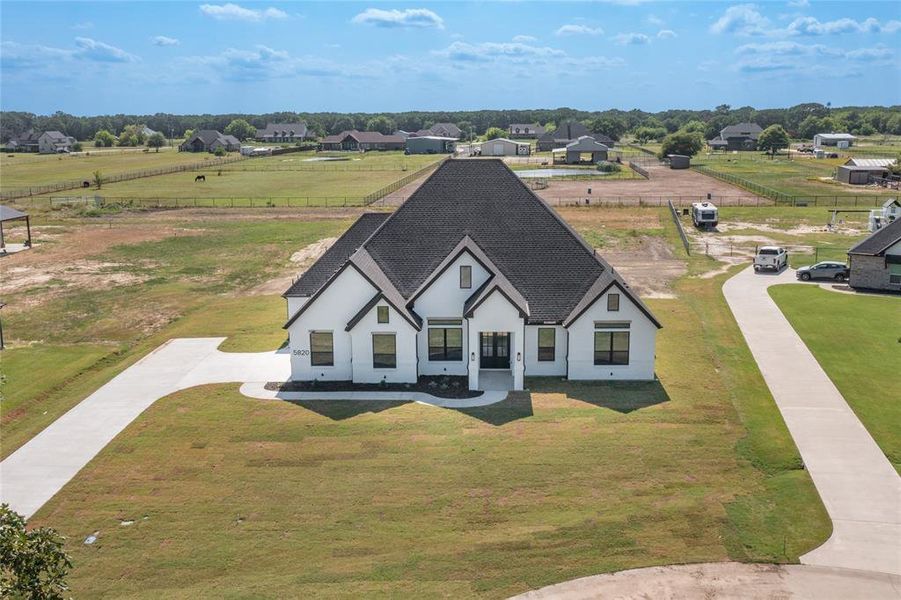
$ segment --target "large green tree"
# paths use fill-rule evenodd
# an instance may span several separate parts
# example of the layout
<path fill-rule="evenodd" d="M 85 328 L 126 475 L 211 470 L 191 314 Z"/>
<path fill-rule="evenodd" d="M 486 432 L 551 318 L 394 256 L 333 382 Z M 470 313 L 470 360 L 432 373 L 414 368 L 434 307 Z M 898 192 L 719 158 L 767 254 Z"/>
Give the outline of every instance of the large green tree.
<path fill-rule="evenodd" d="M 666 136 L 663 140 L 661 149 L 658 157 L 663 158 L 670 154 L 693 156 L 697 154 L 702 148 L 702 136 L 698 133 L 684 132 L 680 131 Z"/>
<path fill-rule="evenodd" d="M 256 128 L 244 119 L 233 119 L 226 127 L 224 131 L 225 135 L 231 135 L 242 141 L 254 137 L 256 133 Z"/>
<path fill-rule="evenodd" d="M 22 516 L 11 510 L 7 504 L 0 505 L 0 597 L 39 600 L 61 600 L 69 594 L 66 578 L 72 566 L 71 560 L 64 550 L 64 540 L 55 530 L 48 528 L 27 529 L 25 520 Z"/>
<path fill-rule="evenodd" d="M 506 134 L 506 130 L 498 127 L 489 127 L 486 131 L 485 135 L 487 140 L 495 139 L 504 137 Z"/>
<path fill-rule="evenodd" d="M 163 135 L 159 132 L 155 132 L 146 140 L 146 145 L 151 148 L 155 148 L 156 152 L 159 152 L 159 148 L 164 146 L 166 144 L 166 140 Z"/>
<path fill-rule="evenodd" d="M 778 125 L 772 125 L 764 130 L 759 136 L 757 142 L 757 149 L 768 152 L 772 157 L 781 149 L 789 147 L 790 142 L 790 138 L 788 134 L 782 126 Z"/>
<path fill-rule="evenodd" d="M 116 139 L 114 135 L 108 131 L 104 129 L 97 132 L 94 136 L 94 147 L 112 147 L 116 143 Z"/>
<path fill-rule="evenodd" d="M 384 115 L 378 115 L 366 121 L 366 131 L 376 131 L 386 135 L 390 134 L 396 130 L 395 122 Z"/>

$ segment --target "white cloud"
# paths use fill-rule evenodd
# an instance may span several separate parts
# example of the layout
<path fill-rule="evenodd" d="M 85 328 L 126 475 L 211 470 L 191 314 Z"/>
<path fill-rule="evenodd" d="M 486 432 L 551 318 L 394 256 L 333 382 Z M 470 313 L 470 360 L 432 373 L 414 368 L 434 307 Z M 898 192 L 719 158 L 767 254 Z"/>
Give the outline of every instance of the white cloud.
<path fill-rule="evenodd" d="M 789 41 L 777 41 L 775 42 L 746 44 L 738 47 L 735 52 L 740 55 L 794 56 L 825 56 L 829 55 L 834 56 L 840 56 L 842 52 L 820 44 L 807 45 Z"/>
<path fill-rule="evenodd" d="M 158 46 L 175 46 L 180 44 L 179 40 L 175 38 L 160 35 L 151 38 L 153 45 Z"/>
<path fill-rule="evenodd" d="M 523 43 L 513 42 L 497 42 L 469 43 L 457 41 L 443 50 L 434 52 L 436 55 L 443 56 L 455 61 L 472 62 L 486 62 L 499 59 L 517 62 L 527 62 L 535 59 L 566 56 L 564 51 L 544 46 L 535 46 Z"/>
<path fill-rule="evenodd" d="M 757 35 L 765 33 L 770 21 L 758 12 L 755 4 L 742 4 L 728 7 L 720 18 L 710 26 L 710 31 L 716 34 L 733 33 L 743 35 Z"/>
<path fill-rule="evenodd" d="M 662 27 L 665 25 L 665 21 L 657 16 L 652 14 L 647 17 L 646 20 L 649 24 L 658 27 Z"/>
<path fill-rule="evenodd" d="M 187 75 L 194 75 L 199 77 L 216 78 L 232 81 L 261 81 L 280 78 L 301 76 L 320 77 L 351 77 L 364 75 L 364 71 L 350 69 L 331 61 L 312 56 L 296 57 L 286 51 L 274 49 L 263 45 L 258 45 L 249 50 L 229 48 L 217 55 L 187 57 L 179 60 L 180 70 Z"/>
<path fill-rule="evenodd" d="M 644 45 L 649 44 L 651 40 L 649 36 L 641 33 L 622 33 L 613 37 L 614 42 L 620 45 Z"/>
<path fill-rule="evenodd" d="M 871 17 L 862 21 L 846 18 L 822 22 L 813 17 L 799 17 L 790 23 L 787 28 L 787 33 L 791 35 L 807 35 L 811 36 L 841 34 L 846 33 L 894 33 L 901 30 L 901 21 L 891 20 L 883 24 L 876 19 Z"/>
<path fill-rule="evenodd" d="M 217 20 L 233 20 L 253 22 L 259 22 L 271 19 L 282 19 L 287 18 L 287 13 L 279 9 L 271 7 L 263 9 L 249 9 L 233 3 L 227 3 L 222 5 L 210 4 L 204 4 L 200 6 L 201 13 Z"/>
<path fill-rule="evenodd" d="M 744 72 L 794 71 L 799 74 L 811 75 L 815 72 L 830 71 L 840 75 L 850 71 L 849 62 L 854 61 L 885 62 L 893 60 L 895 56 L 894 51 L 884 46 L 846 50 L 822 44 L 805 44 L 785 40 L 765 43 L 741 45 L 734 51 L 741 57 L 737 64 L 738 70 Z M 827 59 L 831 69 L 825 69 L 823 59 Z"/>
<path fill-rule="evenodd" d="M 677 34 L 672 30 L 666 29 L 662 29 L 657 33 L 657 37 L 663 39 L 669 39 L 676 38 Z"/>
<path fill-rule="evenodd" d="M 559 36 L 582 35 L 599 35 L 604 33 L 600 27 L 594 27 L 578 24 L 568 24 L 560 27 L 555 31 L 555 35 Z"/>
<path fill-rule="evenodd" d="M 894 59 L 895 53 L 889 48 L 882 46 L 876 46 L 878 47 L 866 48 L 862 48 L 850 51 L 845 54 L 846 58 L 853 60 L 872 61 L 885 61 Z"/>
<path fill-rule="evenodd" d="M 523 43 L 527 43 L 536 42 L 537 38 L 533 36 L 527 35 L 517 35 L 512 38 L 512 42 Z"/>
<path fill-rule="evenodd" d="M 789 7 L 798 8 L 804 8 L 809 7 L 810 3 L 809 0 L 789 0 L 788 5 Z"/>
<path fill-rule="evenodd" d="M 76 50 L 72 53 L 74 58 L 100 62 L 135 62 L 139 58 L 117 47 L 90 38 L 80 37 L 75 37 Z"/>
<path fill-rule="evenodd" d="M 353 17 L 352 23 L 359 24 L 365 24 L 388 28 L 431 28 L 444 29 L 444 20 L 433 11 L 426 9 L 384 10 L 375 8 L 369 8 Z"/>

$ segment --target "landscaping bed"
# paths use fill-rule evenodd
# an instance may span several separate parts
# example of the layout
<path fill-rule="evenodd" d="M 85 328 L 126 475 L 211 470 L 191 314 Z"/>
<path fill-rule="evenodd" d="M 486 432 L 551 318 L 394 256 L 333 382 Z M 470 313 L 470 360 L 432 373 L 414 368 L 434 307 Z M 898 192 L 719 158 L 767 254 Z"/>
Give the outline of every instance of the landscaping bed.
<path fill-rule="evenodd" d="M 391 383 L 369 384 L 354 383 L 350 381 L 317 381 L 307 382 L 295 381 L 266 383 L 265 389 L 272 391 L 289 392 L 368 392 L 379 391 L 420 392 L 429 394 L 436 397 L 455 399 L 473 398 L 483 395 L 482 391 L 468 390 L 468 378 L 464 376 L 420 376 L 416 384 L 404 383 Z"/>

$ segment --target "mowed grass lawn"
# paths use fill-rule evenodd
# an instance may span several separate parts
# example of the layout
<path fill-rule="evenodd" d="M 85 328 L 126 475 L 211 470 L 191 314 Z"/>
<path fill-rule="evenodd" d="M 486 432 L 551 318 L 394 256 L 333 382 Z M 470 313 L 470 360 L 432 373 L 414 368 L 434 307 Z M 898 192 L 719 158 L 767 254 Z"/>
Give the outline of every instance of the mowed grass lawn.
<path fill-rule="evenodd" d="M 901 471 L 901 387 L 898 375 L 901 371 L 901 302 L 898 298 L 842 294 L 831 292 L 812 285 L 785 285 L 770 288 L 770 294 L 893 465 Z"/>
<path fill-rule="evenodd" d="M 679 299 L 650 301 L 662 324 L 657 351 L 659 383 L 579 384 L 552 379 L 528 379 L 531 394 L 519 393 L 494 406 L 451 411 L 411 403 L 283 402 L 245 399 L 234 385 L 196 387 L 158 401 L 109 445 L 33 518 L 32 525 L 52 525 L 68 536 L 75 567 L 70 578 L 75 596 L 175 597 L 501 597 L 580 576 L 646 565 L 726 560 L 791 561 L 828 538 L 830 524 L 778 412 L 721 297 L 721 278 L 678 281 Z M 284 321 L 284 307 L 252 307 L 252 299 L 241 299 L 252 316 L 243 334 L 272 332 Z M 198 320 L 212 319 L 215 305 L 195 313 Z M 88 547 L 81 540 L 98 530 L 98 542 Z"/>
<path fill-rule="evenodd" d="M 846 159 L 828 159 L 796 158 L 790 161 L 785 157 L 778 157 L 772 160 L 756 153 L 743 153 L 735 156 L 727 155 L 697 156 L 692 162 L 692 166 L 705 166 L 716 171 L 733 175 L 791 196 L 825 196 L 888 195 L 889 191 L 881 189 L 877 191 L 865 186 L 852 186 L 820 181 L 821 177 L 831 178 L 837 166 L 844 163 Z M 754 157 L 744 156 L 747 154 L 754 154 Z"/>
<path fill-rule="evenodd" d="M 93 181 L 93 171 L 100 170 L 105 176 L 183 164 L 192 164 L 216 160 L 212 154 L 201 154 L 178 152 L 169 148 L 160 152 L 129 151 L 125 152 L 90 152 L 86 145 L 86 150 L 91 154 L 55 155 L 44 155 L 20 153 L 0 155 L 0 191 L 77 180 Z"/>

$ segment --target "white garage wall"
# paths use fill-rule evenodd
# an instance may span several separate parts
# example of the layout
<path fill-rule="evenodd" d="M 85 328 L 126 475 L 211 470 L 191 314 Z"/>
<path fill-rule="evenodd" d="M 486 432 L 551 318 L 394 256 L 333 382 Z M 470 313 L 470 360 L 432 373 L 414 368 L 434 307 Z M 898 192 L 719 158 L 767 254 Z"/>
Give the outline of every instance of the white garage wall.
<path fill-rule="evenodd" d="M 394 383 L 415 383 L 417 379 L 416 329 L 384 301 L 380 301 L 377 306 L 389 306 L 389 323 L 377 323 L 377 308 L 373 307 L 355 326 L 350 333 L 352 341 L 353 379 L 354 383 L 377 383 L 383 380 Z M 396 333 L 396 367 L 389 369 L 373 367 L 373 354 L 372 333 Z"/>
<path fill-rule="evenodd" d="M 489 278 L 490 273 L 479 264 L 468 252 L 463 252 L 446 271 L 434 280 L 430 286 L 414 301 L 413 309 L 423 320 L 423 326 L 418 336 L 419 361 L 419 373 L 425 375 L 466 375 L 468 371 L 467 357 L 469 348 L 466 323 L 463 324 L 463 360 L 452 362 L 439 361 L 433 362 L 428 360 L 428 318 L 462 319 L 464 302 Z M 472 287 L 467 289 L 459 288 L 459 269 L 462 264 L 472 266 Z"/>
<path fill-rule="evenodd" d="M 292 379 L 300 381 L 323 380 L 348 381 L 352 379 L 351 357 L 351 334 L 345 331 L 348 322 L 375 294 L 377 290 L 353 267 L 349 267 L 344 270 L 288 329 L 291 352 Z M 334 343 L 334 366 L 322 366 L 312 367 L 310 363 L 310 338 L 308 334 L 312 331 L 332 331 Z"/>
<path fill-rule="evenodd" d="M 618 289 L 613 288 L 601 297 L 569 327 L 568 378 L 575 380 L 652 380 L 654 376 L 654 362 L 655 344 L 657 329 L 647 316 Z M 628 365 L 594 365 L 594 321 L 630 321 L 630 356 Z M 607 297 L 608 293 L 620 293 L 620 311 L 607 312 Z"/>

